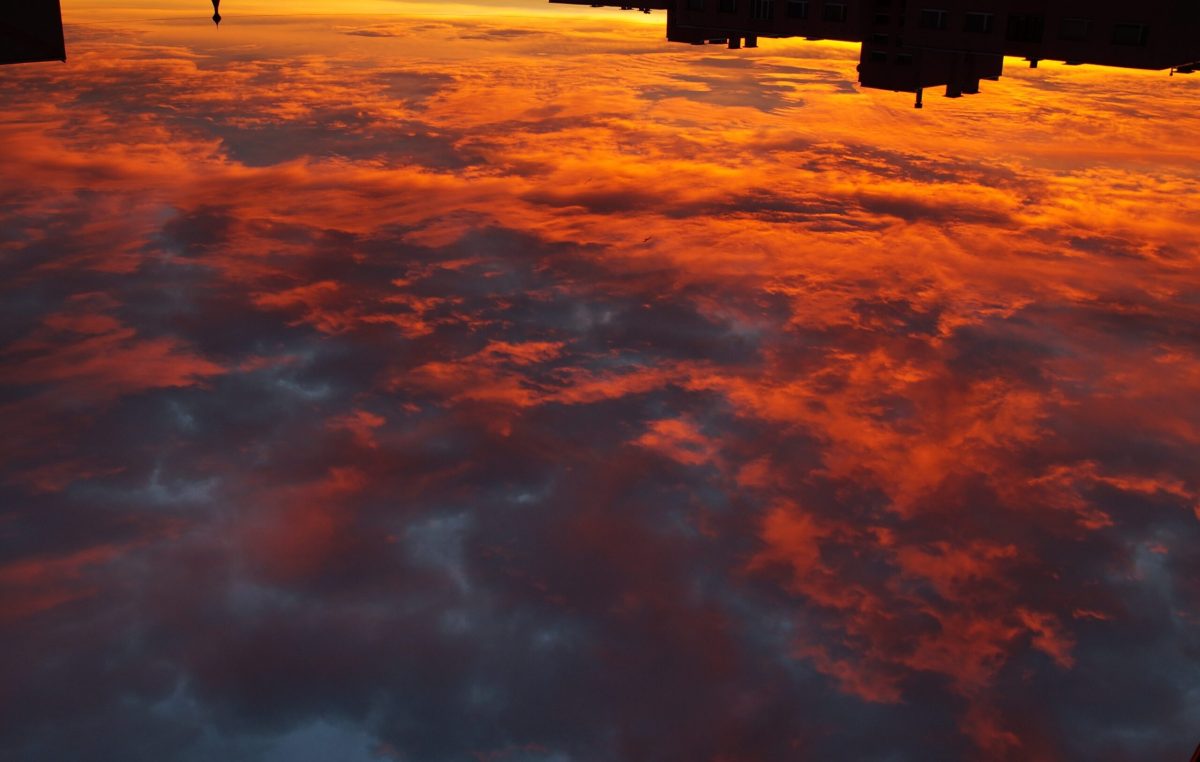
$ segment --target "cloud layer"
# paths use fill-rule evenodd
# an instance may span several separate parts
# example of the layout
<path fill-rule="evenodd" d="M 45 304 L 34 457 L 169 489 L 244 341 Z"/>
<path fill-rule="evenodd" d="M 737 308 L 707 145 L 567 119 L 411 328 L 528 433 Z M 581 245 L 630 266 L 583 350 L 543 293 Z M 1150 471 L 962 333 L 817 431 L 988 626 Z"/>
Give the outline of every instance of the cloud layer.
<path fill-rule="evenodd" d="M 75 19 L 70 65 L 16 67 L 0 86 L 7 109 L 0 121 L 0 385 L 2 664 L 0 746 L 11 759 L 657 761 L 1186 759 L 1199 726 L 1200 432 L 1200 224 L 1193 82 L 1141 73 L 1047 66 L 990 84 L 985 94 L 912 111 L 905 96 L 856 90 L 853 51 L 835 44 L 771 41 L 754 51 L 702 51 L 660 43 L 661 28 L 539 6 L 527 15 L 240 19 L 231 8 L 223 26 Z"/>

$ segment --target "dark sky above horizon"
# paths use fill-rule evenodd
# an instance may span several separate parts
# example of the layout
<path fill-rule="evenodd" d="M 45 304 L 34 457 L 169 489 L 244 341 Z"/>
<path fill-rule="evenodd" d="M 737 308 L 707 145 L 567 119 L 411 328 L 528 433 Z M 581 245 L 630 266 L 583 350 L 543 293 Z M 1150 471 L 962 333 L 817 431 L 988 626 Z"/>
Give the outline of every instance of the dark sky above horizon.
<path fill-rule="evenodd" d="M 1195 144 L 1200 79 L 1085 67 L 1012 67 L 980 95 L 911 109 L 911 96 L 856 88 L 856 46 L 791 40 L 736 52 L 663 43 L 663 16 L 549 7 L 540 2 L 337 4 L 337 14 L 278 16 L 277 6 L 223 3 L 219 30 L 204 5 L 66 3 L 68 63 L 6 67 L 0 82 L 0 601 L 0 757 L 13 760 L 455 762 L 1101 761 L 1186 760 L 1200 735 L 1200 151 Z"/>

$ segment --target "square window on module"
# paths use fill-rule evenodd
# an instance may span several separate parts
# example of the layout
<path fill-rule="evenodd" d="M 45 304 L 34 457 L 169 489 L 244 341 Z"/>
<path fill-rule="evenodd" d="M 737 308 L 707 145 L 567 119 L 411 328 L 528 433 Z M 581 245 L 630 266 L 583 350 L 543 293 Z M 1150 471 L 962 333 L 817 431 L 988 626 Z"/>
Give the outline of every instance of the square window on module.
<path fill-rule="evenodd" d="M 1148 27 L 1143 24 L 1119 23 L 1113 27 L 1112 44 L 1116 45 L 1133 46 L 1146 46 L 1148 38 Z"/>
<path fill-rule="evenodd" d="M 823 4 L 822 13 L 822 20 L 829 22 L 845 22 L 847 17 L 847 8 L 845 4 L 839 3 L 828 3 Z"/>
<path fill-rule="evenodd" d="M 919 26 L 924 29 L 946 29 L 948 21 L 948 11 L 939 9 L 924 9 L 920 11 L 919 22 Z"/>
<path fill-rule="evenodd" d="M 1060 39 L 1071 41 L 1085 41 L 1088 37 L 1090 32 L 1091 20 L 1082 18 L 1063 18 L 1060 24 L 1059 35 Z"/>
<path fill-rule="evenodd" d="M 988 13 L 969 12 L 965 15 L 964 28 L 965 31 L 975 33 L 989 33 L 993 30 L 994 24 L 994 14 Z"/>

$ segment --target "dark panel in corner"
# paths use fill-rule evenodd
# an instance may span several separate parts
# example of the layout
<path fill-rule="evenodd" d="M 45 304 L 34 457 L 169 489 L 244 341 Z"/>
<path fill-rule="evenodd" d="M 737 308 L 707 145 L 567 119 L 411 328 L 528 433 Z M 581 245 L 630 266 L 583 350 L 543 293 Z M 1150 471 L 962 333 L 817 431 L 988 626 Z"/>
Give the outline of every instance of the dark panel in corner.
<path fill-rule="evenodd" d="M 0 14 L 0 64 L 9 64 L 56 60 L 65 61 L 66 57 L 60 4 L 59 0 L 20 0 L 9 4 Z"/>

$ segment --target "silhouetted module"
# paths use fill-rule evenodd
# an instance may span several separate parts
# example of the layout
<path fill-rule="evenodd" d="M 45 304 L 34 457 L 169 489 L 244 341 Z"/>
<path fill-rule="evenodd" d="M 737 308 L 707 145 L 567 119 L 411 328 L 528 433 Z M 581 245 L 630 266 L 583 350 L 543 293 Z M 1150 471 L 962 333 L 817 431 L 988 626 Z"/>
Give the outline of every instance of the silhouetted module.
<path fill-rule="evenodd" d="M 65 61 L 66 56 L 59 0 L 9 0 L 0 15 L 0 64 L 8 64 L 58 60 Z"/>
<path fill-rule="evenodd" d="M 858 80 L 863 87 L 914 93 L 921 108 L 923 88 L 945 85 L 948 98 L 979 92 L 980 80 L 997 80 L 1002 73 L 1004 56 L 1023 56 L 1034 68 L 1041 59 L 1186 73 L 1192 73 L 1200 63 L 1200 0 L 869 0 L 667 0 L 629 5 L 576 0 L 549 0 L 555 3 L 643 10 L 667 10 L 667 39 L 692 44 L 725 44 L 731 48 L 756 47 L 759 38 L 801 37 L 862 43 Z"/>

